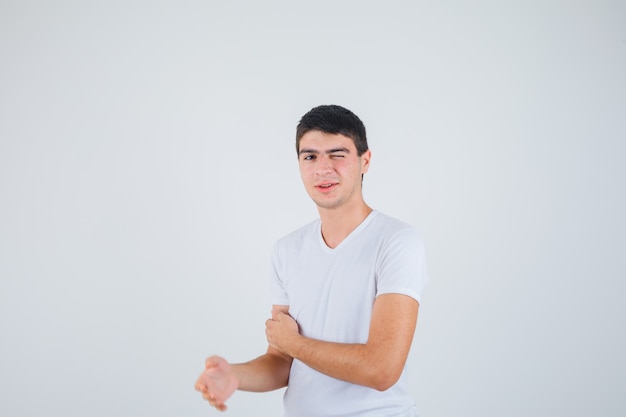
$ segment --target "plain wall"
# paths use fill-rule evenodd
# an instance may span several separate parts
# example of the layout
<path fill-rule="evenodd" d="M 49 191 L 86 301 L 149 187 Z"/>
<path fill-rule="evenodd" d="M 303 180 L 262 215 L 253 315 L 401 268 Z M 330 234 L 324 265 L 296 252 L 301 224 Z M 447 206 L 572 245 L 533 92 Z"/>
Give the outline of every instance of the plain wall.
<path fill-rule="evenodd" d="M 0 415 L 4 417 L 75 416 L 217 416 L 192 388 L 207 355 L 220 354 L 232 361 L 245 361 L 265 352 L 264 322 L 270 313 L 268 277 L 270 250 L 275 240 L 318 215 L 300 183 L 294 146 L 295 126 L 302 114 L 318 104 L 342 104 L 365 121 L 374 158 L 365 180 L 365 200 L 376 209 L 415 225 L 424 235 L 431 280 L 424 297 L 409 366 L 411 389 L 422 417 L 479 416 L 624 416 L 626 376 L 623 296 L 626 290 L 626 202 L 626 5 L 620 1 L 357 1 L 277 2 L 157 1 L 5 1 L 0 2 Z M 281 391 L 268 394 L 235 393 L 226 416 L 278 416 L 282 413 Z"/>

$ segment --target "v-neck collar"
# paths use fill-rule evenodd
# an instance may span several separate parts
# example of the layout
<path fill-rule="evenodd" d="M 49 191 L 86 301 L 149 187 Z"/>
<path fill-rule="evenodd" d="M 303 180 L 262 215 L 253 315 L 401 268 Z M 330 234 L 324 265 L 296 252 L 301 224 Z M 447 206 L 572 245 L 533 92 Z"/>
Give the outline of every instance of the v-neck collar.
<path fill-rule="evenodd" d="M 365 228 L 372 220 L 378 213 L 376 210 L 372 210 L 362 222 L 353 230 L 334 248 L 330 248 L 326 243 L 323 238 L 321 227 L 321 218 L 318 222 L 317 233 L 319 243 L 322 250 L 326 253 L 331 254 L 336 252 L 345 246 L 359 234 L 361 230 Z"/>

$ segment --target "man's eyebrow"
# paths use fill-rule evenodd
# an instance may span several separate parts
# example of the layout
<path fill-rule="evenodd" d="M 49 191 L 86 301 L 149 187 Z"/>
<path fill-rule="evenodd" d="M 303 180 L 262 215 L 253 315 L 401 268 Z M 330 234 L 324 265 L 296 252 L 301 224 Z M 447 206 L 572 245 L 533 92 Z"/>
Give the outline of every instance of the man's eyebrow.
<path fill-rule="evenodd" d="M 337 148 L 332 148 L 325 151 L 324 152 L 324 153 L 329 154 L 341 152 L 348 153 L 350 153 L 349 149 L 344 147 L 339 147 Z M 299 154 L 317 154 L 321 153 L 319 151 L 315 149 L 310 149 L 304 148 L 299 151 Z"/>
<path fill-rule="evenodd" d="M 342 147 L 338 147 L 340 148 L 333 148 L 326 151 L 326 154 L 336 153 L 339 152 L 343 152 L 348 153 L 350 152 L 348 148 Z"/>

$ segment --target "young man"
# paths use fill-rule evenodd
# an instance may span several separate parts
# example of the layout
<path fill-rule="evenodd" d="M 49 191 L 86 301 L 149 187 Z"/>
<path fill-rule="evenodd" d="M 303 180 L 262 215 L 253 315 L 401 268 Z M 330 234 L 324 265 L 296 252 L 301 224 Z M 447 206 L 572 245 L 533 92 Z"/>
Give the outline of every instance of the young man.
<path fill-rule="evenodd" d="M 427 280 L 423 245 L 419 235 L 413 227 L 373 210 L 364 202 L 362 191 L 363 175 L 368 171 L 371 157 L 364 125 L 354 113 L 338 105 L 316 107 L 303 116 L 297 127 L 296 144 L 301 176 L 306 190 L 317 206 L 320 218 L 279 240 L 275 246 L 272 257 L 272 317 L 266 323 L 266 333 L 269 346 L 265 354 L 247 363 L 230 365 L 225 359 L 215 356 L 208 358 L 195 387 L 210 404 L 221 411 L 226 409 L 225 402 L 236 389 L 260 392 L 287 387 L 284 397 L 285 417 L 344 416 L 415 416 L 415 405 L 408 392 L 404 369 L 416 326 L 420 297 Z"/>

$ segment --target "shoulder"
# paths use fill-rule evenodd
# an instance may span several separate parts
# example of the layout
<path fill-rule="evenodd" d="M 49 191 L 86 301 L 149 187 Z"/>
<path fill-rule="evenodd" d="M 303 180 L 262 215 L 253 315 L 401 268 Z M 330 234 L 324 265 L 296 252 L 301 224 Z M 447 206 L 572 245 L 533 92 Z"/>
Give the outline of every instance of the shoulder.
<path fill-rule="evenodd" d="M 425 254 L 425 248 L 423 239 L 421 234 L 417 228 L 405 222 L 378 212 L 376 216 L 372 221 L 371 227 L 368 233 L 367 239 L 371 244 L 376 246 L 377 256 L 377 262 L 383 263 L 396 260 L 400 257 L 418 257 L 422 258 Z"/>
<path fill-rule="evenodd" d="M 375 215 L 371 223 L 371 232 L 381 237 L 385 240 L 403 240 L 407 239 L 421 242 L 422 238 L 421 233 L 414 226 L 378 211 L 373 211 Z"/>
<path fill-rule="evenodd" d="M 320 228 L 320 223 L 319 219 L 316 219 L 278 239 L 274 246 L 275 251 L 282 248 L 290 248 L 301 247 L 305 241 L 309 241 L 316 236 Z"/>
<path fill-rule="evenodd" d="M 423 290 L 428 280 L 425 255 L 425 250 L 421 234 L 414 226 L 388 216 L 382 216 L 379 228 L 381 236 L 380 245 L 376 254 L 377 294 L 396 293 L 407 295 L 420 302 Z"/>

